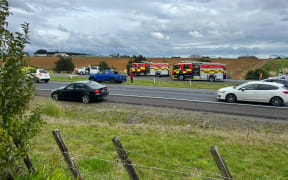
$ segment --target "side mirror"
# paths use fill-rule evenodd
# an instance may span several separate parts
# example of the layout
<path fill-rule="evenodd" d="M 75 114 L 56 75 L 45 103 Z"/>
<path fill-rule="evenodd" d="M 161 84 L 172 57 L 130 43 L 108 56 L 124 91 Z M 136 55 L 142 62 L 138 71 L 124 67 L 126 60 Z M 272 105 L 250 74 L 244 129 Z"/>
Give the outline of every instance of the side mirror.
<path fill-rule="evenodd" d="M 247 89 L 245 88 L 244 88 L 239 89 L 243 92 Z"/>

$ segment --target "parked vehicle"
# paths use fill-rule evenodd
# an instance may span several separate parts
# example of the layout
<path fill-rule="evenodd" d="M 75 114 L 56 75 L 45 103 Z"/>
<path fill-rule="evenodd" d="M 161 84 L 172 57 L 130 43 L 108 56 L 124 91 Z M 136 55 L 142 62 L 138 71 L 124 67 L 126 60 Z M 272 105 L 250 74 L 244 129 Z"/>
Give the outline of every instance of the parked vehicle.
<path fill-rule="evenodd" d="M 225 64 L 195 61 L 184 61 L 179 63 L 173 64 L 172 74 L 172 78 L 175 79 L 181 80 L 190 79 L 207 80 L 213 82 L 217 80 L 222 80 L 226 79 L 226 69 Z"/>
<path fill-rule="evenodd" d="M 141 75 L 165 76 L 168 76 L 169 74 L 169 67 L 168 63 L 158 63 L 148 62 L 144 61 L 146 62 L 137 63 L 133 63 L 131 64 L 130 73 L 134 73 L 133 74 L 138 76 Z"/>
<path fill-rule="evenodd" d="M 59 88 L 51 91 L 51 97 L 55 100 L 74 100 L 81 101 L 84 103 L 88 103 L 95 100 L 101 100 L 106 96 L 109 94 L 108 88 L 106 86 L 96 82 L 92 81 L 77 81 L 79 82 L 74 82 L 64 87 Z"/>
<path fill-rule="evenodd" d="M 89 67 L 84 67 L 76 68 L 76 73 L 79 74 L 83 75 L 90 74 L 95 74 L 99 72 L 99 66 L 87 66 Z"/>
<path fill-rule="evenodd" d="M 222 88 L 217 91 L 217 99 L 222 100 L 224 100 L 230 103 L 233 103 L 237 101 L 249 101 L 256 102 L 269 103 L 273 105 L 274 106 L 281 106 L 286 103 L 288 102 L 288 89 L 283 85 L 278 83 L 272 82 L 254 81 L 252 82 L 248 82 L 240 85 L 236 87 L 230 87 Z"/>
<path fill-rule="evenodd" d="M 265 79 L 262 81 L 267 82 L 274 82 L 282 84 L 287 88 L 288 88 L 288 79 L 284 79 L 274 78 L 268 78 L 270 79 Z"/>
<path fill-rule="evenodd" d="M 29 69 L 31 75 L 35 77 L 35 81 L 38 83 L 42 81 L 46 83 L 49 82 L 50 78 L 49 72 L 47 70 L 41 69 L 36 69 L 32 70 L 34 69 Z"/>
<path fill-rule="evenodd" d="M 127 81 L 127 76 L 124 74 L 119 74 L 118 72 L 110 70 L 104 70 L 97 73 L 98 74 L 93 74 L 89 76 L 89 80 L 94 81 L 101 82 L 105 81 L 109 81 L 111 83 L 121 83 Z"/>

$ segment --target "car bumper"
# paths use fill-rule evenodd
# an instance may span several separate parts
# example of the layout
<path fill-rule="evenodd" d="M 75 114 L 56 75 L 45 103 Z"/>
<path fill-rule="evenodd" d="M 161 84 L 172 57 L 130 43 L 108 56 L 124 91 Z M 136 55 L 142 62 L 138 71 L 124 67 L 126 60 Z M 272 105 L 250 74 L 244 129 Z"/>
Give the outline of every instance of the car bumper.
<path fill-rule="evenodd" d="M 91 95 L 90 96 L 91 99 L 94 100 L 102 99 L 108 95 L 109 95 L 109 92 L 104 92 L 98 95 L 95 94 Z"/>
<path fill-rule="evenodd" d="M 226 98 L 226 93 L 217 92 L 217 99 L 221 100 L 225 100 Z"/>

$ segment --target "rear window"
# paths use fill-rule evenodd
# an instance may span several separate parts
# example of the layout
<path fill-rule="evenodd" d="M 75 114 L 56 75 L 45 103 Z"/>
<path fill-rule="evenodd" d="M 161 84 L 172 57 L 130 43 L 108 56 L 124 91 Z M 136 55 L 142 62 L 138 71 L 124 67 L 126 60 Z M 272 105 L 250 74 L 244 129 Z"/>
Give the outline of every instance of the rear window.
<path fill-rule="evenodd" d="M 41 70 L 43 69 L 39 70 L 40 73 L 49 73 L 45 70 Z"/>
<path fill-rule="evenodd" d="M 96 82 L 92 81 L 88 82 L 90 83 L 86 83 L 86 85 L 93 89 L 95 89 L 103 87 L 104 86 Z"/>

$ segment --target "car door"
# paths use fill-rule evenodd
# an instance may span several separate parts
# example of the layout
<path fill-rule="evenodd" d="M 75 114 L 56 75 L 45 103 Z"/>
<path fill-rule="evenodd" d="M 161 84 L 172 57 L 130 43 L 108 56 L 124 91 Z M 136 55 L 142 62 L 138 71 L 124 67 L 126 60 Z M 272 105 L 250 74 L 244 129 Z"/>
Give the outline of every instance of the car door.
<path fill-rule="evenodd" d="M 74 99 L 73 95 L 74 93 L 74 84 L 69 84 L 71 85 L 66 86 L 63 90 L 61 94 L 61 98 L 66 99 L 70 100 L 68 99 Z"/>
<path fill-rule="evenodd" d="M 75 99 L 81 99 L 83 95 L 84 94 L 89 90 L 87 86 L 81 83 L 76 83 L 78 84 L 74 84 L 74 90 L 73 95 Z"/>
<path fill-rule="evenodd" d="M 241 101 L 255 101 L 258 99 L 255 97 L 256 91 L 257 93 L 258 84 L 249 84 L 245 86 L 244 86 L 237 90 L 237 99 Z"/>
<path fill-rule="evenodd" d="M 269 102 L 272 97 L 274 96 L 275 92 L 275 90 L 280 89 L 276 86 L 265 84 L 259 84 L 258 87 L 256 95 L 255 93 L 255 98 L 256 98 L 258 102 Z"/>

